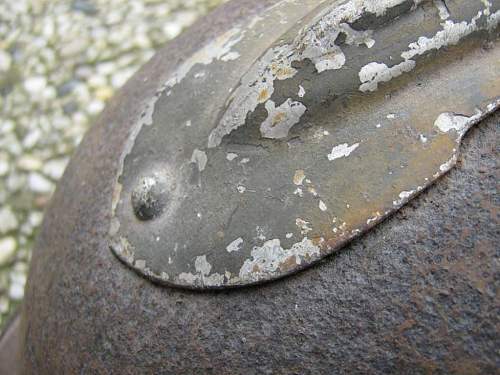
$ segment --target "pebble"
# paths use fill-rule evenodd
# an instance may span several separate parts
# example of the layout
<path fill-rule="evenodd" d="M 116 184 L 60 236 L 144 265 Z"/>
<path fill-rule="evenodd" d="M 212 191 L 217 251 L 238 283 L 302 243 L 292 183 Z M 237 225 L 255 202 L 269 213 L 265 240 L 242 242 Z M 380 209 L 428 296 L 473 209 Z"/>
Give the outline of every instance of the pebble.
<path fill-rule="evenodd" d="M 62 159 L 56 159 L 48 161 L 43 167 L 43 173 L 47 176 L 55 180 L 57 180 L 61 178 L 68 162 L 68 158 L 64 158 Z"/>
<path fill-rule="evenodd" d="M 54 184 L 42 175 L 38 173 L 34 172 L 35 173 L 30 173 L 28 180 L 29 187 L 33 192 L 40 193 L 50 193 L 52 192 L 54 188 Z"/>
<path fill-rule="evenodd" d="M 0 239 L 0 265 L 3 265 L 14 256 L 17 245 L 17 244 L 16 240 L 12 237 L 6 237 Z"/>
<path fill-rule="evenodd" d="M 28 154 L 29 155 L 23 155 L 18 161 L 17 165 L 21 170 L 30 171 L 34 171 L 39 170 L 42 166 L 42 161 L 38 159 L 33 156 Z"/>
<path fill-rule="evenodd" d="M 24 87 L 28 93 L 33 94 L 40 94 L 45 88 L 47 84 L 47 80 L 45 77 L 41 76 L 36 76 L 38 77 L 31 77 L 27 79 L 24 83 Z"/>
<path fill-rule="evenodd" d="M 24 287 L 25 285 L 18 282 L 14 282 L 10 285 L 9 292 L 9 297 L 14 300 L 18 301 L 22 299 L 24 296 Z"/>
<path fill-rule="evenodd" d="M 16 217 L 11 208 L 7 206 L 8 207 L 1 208 L 0 211 L 0 234 L 4 234 L 17 228 L 18 224 L 18 221 Z"/>
<path fill-rule="evenodd" d="M 0 50 L 0 72 L 7 72 L 10 68 L 12 63 L 12 59 L 10 55 L 5 51 Z"/>
<path fill-rule="evenodd" d="M 8 173 L 9 169 L 9 163 L 6 161 L 8 160 L 2 159 L 0 157 L 0 177 L 3 176 L 4 176 Z"/>

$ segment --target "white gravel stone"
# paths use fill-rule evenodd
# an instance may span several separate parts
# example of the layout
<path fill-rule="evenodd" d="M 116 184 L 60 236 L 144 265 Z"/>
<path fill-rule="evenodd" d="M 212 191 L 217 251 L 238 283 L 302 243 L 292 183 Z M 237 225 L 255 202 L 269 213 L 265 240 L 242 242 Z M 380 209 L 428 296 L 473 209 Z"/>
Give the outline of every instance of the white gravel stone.
<path fill-rule="evenodd" d="M 24 87 L 28 93 L 33 94 L 38 94 L 42 93 L 45 88 L 47 84 L 47 80 L 45 77 L 41 76 L 34 76 L 36 77 L 31 77 L 25 80 L 24 85 Z"/>
<path fill-rule="evenodd" d="M 30 171 L 34 171 L 39 170 L 42 166 L 42 161 L 31 155 L 23 155 L 18 161 L 17 165 L 21 170 Z"/>
<path fill-rule="evenodd" d="M 12 63 L 12 59 L 10 55 L 6 51 L 0 50 L 0 71 L 6 72 L 7 71 L 10 69 Z"/>
<path fill-rule="evenodd" d="M 50 193 L 52 192 L 54 188 L 54 184 L 42 175 L 38 173 L 34 172 L 29 175 L 28 179 L 28 183 L 30 188 L 33 192 L 40 193 Z"/>
<path fill-rule="evenodd" d="M 14 213 L 11 208 L 7 206 L 8 207 L 1 208 L 0 211 L 0 233 L 3 234 L 15 229 L 18 225 L 18 221 Z"/>
<path fill-rule="evenodd" d="M 34 147 L 41 138 L 42 134 L 42 132 L 38 129 L 34 129 L 34 130 L 28 133 L 25 137 L 22 142 L 23 147 L 28 149 Z"/>
<path fill-rule="evenodd" d="M 7 160 L 0 158 L 0 177 L 3 176 L 4 176 L 8 173 L 9 169 L 9 165 L 7 161 Z"/>
<path fill-rule="evenodd" d="M 104 108 L 104 102 L 101 101 L 96 99 L 97 100 L 92 100 L 89 104 L 87 108 L 88 113 L 92 115 L 96 115 L 100 113 Z"/>
<path fill-rule="evenodd" d="M 24 284 L 16 283 L 12 283 L 9 288 L 9 297 L 14 300 L 18 301 L 21 300 L 24 296 Z"/>
<path fill-rule="evenodd" d="M 48 161 L 43 167 L 43 173 L 47 176 L 55 180 L 57 180 L 61 178 L 68 162 L 68 161 L 67 157 L 63 159 L 56 159 Z"/>
<path fill-rule="evenodd" d="M 17 244 L 16 240 L 12 237 L 6 237 L 1 239 L 0 240 L 0 265 L 3 265 L 14 256 L 16 250 Z"/>
<path fill-rule="evenodd" d="M 8 299 L 4 297 L 0 297 L 0 314 L 4 314 L 8 311 L 9 307 L 9 301 Z"/>

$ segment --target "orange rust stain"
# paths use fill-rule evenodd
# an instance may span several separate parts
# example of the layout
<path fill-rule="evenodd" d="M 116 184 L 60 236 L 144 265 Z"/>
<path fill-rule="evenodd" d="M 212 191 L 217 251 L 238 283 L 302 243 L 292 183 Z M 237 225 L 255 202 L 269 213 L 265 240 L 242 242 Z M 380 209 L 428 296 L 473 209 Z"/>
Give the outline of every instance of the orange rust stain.
<path fill-rule="evenodd" d="M 276 126 L 277 124 L 281 122 L 286 118 L 286 114 L 283 112 L 279 112 L 281 113 L 276 114 L 273 119 L 272 122 L 272 127 Z"/>
<path fill-rule="evenodd" d="M 268 100 L 269 98 L 269 91 L 267 89 L 263 89 L 259 94 L 258 99 L 259 103 L 262 103 Z"/>
<path fill-rule="evenodd" d="M 294 255 L 287 258 L 287 259 L 280 263 L 279 267 L 282 272 L 286 272 L 295 268 L 297 264 L 296 259 L 296 258 Z"/>

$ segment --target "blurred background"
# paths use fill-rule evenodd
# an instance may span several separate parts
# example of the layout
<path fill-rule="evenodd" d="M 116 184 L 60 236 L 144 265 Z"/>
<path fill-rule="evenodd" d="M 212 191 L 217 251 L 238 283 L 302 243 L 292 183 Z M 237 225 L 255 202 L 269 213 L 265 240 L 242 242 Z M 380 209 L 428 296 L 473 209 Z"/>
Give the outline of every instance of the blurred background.
<path fill-rule="evenodd" d="M 164 44 L 213 8 L 227 0 L 0 0 L 0 265 L 0 333 L 22 301 L 32 246 L 43 217 L 43 211 L 72 153 L 95 118 L 102 110 L 113 93 Z"/>

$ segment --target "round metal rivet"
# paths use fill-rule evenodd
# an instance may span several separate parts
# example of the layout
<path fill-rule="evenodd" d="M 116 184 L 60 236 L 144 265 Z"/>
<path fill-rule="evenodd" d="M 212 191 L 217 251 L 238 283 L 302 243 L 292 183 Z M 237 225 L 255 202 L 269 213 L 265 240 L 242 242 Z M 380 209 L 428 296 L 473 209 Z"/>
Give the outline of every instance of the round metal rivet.
<path fill-rule="evenodd" d="M 132 205 L 135 214 L 138 219 L 144 221 L 151 220 L 161 215 L 164 210 L 168 200 L 165 181 L 154 175 L 142 178 L 139 183 L 133 191 L 131 195 Z"/>

